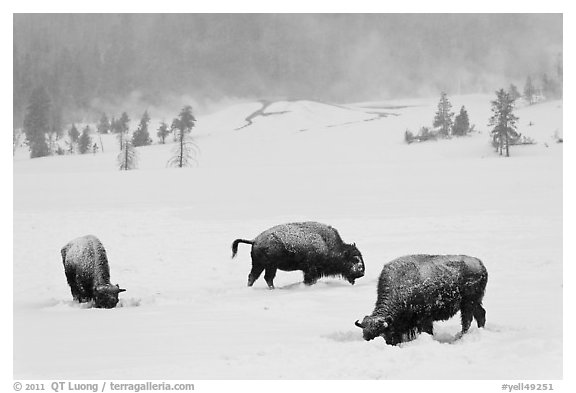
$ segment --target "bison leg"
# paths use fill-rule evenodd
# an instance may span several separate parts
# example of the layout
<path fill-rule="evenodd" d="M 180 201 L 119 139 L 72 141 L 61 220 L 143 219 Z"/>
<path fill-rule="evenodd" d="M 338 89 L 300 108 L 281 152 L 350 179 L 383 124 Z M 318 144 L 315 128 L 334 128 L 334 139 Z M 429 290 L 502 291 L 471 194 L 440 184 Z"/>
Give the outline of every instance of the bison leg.
<path fill-rule="evenodd" d="M 433 335 L 433 321 L 431 320 L 426 320 L 428 321 L 424 321 L 420 327 L 420 329 L 421 331 L 431 335 Z"/>
<path fill-rule="evenodd" d="M 65 272 L 66 278 L 71 290 L 71 292 L 74 301 L 78 301 L 80 302 L 82 297 L 81 288 L 79 287 L 74 269 L 66 269 Z"/>
<path fill-rule="evenodd" d="M 395 346 L 401 343 L 402 343 L 402 335 L 400 334 L 392 334 L 390 335 L 386 335 L 384 338 L 385 341 L 387 345 L 391 345 Z"/>
<path fill-rule="evenodd" d="M 311 270 L 309 271 L 304 271 L 304 284 L 308 285 L 312 285 L 316 283 L 319 277 L 315 270 Z"/>
<path fill-rule="evenodd" d="M 461 309 L 461 315 L 462 333 L 466 333 L 470 327 L 473 317 L 474 306 L 471 304 L 465 304 Z"/>
<path fill-rule="evenodd" d="M 91 287 L 91 282 L 86 280 L 84 281 L 80 280 L 77 276 L 77 282 L 79 283 L 78 287 L 79 291 L 79 302 L 83 303 L 84 302 L 88 302 L 94 299 L 94 294 Z"/>
<path fill-rule="evenodd" d="M 264 277 L 270 289 L 274 289 L 273 278 L 274 280 L 277 270 L 277 268 L 275 267 L 270 267 L 266 269 Z"/>
<path fill-rule="evenodd" d="M 485 326 L 486 318 L 485 319 L 486 312 L 484 308 L 483 308 L 481 304 L 476 304 L 473 313 L 474 318 L 476 321 L 479 328 L 483 328 Z"/>
<path fill-rule="evenodd" d="M 251 287 L 255 281 L 259 278 L 264 269 L 265 268 L 259 265 L 253 265 L 251 271 L 248 276 L 248 281 L 247 286 Z"/>

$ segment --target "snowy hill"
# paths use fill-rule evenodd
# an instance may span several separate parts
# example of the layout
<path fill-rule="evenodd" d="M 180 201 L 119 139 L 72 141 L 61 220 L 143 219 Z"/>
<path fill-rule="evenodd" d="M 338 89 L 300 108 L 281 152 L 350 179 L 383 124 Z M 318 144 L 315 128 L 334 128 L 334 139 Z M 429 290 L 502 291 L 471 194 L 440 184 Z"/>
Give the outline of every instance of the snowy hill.
<path fill-rule="evenodd" d="M 464 104 L 478 132 L 469 137 L 408 145 L 403 142 L 404 131 L 432 124 L 437 99 L 333 105 L 309 101 L 254 102 L 235 105 L 199 118 L 193 133 L 201 151 L 198 167 L 181 169 L 165 168 L 174 144 L 139 147 L 139 170 L 121 172 L 115 167 L 118 150 L 114 136 L 103 137 L 104 153 L 30 159 L 20 150 L 14 161 L 14 378 L 281 379 L 554 379 L 562 377 L 562 144 L 555 143 L 554 134 L 562 136 L 562 101 L 518 107 L 519 131 L 538 142 L 534 145 L 512 147 L 510 159 L 497 156 L 490 145 L 488 123 L 491 96 L 450 96 L 455 112 Z M 487 314 L 486 329 L 473 328 L 458 340 L 459 317 L 435 325 L 434 337 L 423 334 L 414 341 L 393 348 L 380 340 L 365 342 L 353 321 L 371 313 L 376 299 L 376 281 L 383 264 L 398 256 L 416 253 L 466 254 L 482 258 L 490 274 L 484 304 Z M 277 272 L 275 291 L 268 290 L 262 277 L 252 288 L 245 287 L 250 265 L 250 247 L 241 244 L 237 259 L 231 260 L 230 245 L 235 238 L 252 238 L 275 224 L 301 220 L 317 220 L 336 227 L 346 242 L 356 242 L 364 257 L 367 275 L 352 286 L 342 280 L 325 278 L 313 287 L 303 286 L 301 272 Z M 99 236 L 108 252 L 112 281 L 127 289 L 118 308 L 110 310 L 88 309 L 73 303 L 63 270 L 59 249 L 71 239 L 89 233 Z"/>

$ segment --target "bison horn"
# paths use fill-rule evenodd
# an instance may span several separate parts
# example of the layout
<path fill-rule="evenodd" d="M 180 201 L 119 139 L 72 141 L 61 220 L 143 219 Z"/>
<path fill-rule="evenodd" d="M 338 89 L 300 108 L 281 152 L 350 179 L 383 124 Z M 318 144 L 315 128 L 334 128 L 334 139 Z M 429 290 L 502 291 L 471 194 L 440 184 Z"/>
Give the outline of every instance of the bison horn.
<path fill-rule="evenodd" d="M 359 321 L 358 319 L 356 322 L 355 320 L 355 324 L 357 327 L 364 328 L 364 327 Z"/>
<path fill-rule="evenodd" d="M 124 292 L 127 290 L 125 289 L 119 288 L 118 291 L 118 293 Z"/>

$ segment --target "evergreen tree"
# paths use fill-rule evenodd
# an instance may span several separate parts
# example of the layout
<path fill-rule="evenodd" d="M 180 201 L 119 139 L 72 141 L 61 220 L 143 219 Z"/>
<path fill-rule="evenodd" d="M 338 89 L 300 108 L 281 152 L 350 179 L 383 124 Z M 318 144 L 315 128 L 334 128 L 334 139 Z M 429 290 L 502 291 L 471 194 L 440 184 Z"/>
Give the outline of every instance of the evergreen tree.
<path fill-rule="evenodd" d="M 197 151 L 198 147 L 190 136 L 191 131 L 195 124 L 196 120 L 192 113 L 192 107 L 188 105 L 183 108 L 179 115 L 179 117 L 174 119 L 172 123 L 172 129 L 175 130 L 175 134 L 178 142 L 172 158 L 168 162 L 168 166 L 176 166 L 181 168 L 185 166 L 189 166 L 192 162 L 196 162 Z"/>
<path fill-rule="evenodd" d="M 531 76 L 528 76 L 524 87 L 524 97 L 525 99 L 529 104 L 530 105 L 534 104 L 535 100 L 536 90 L 533 84 Z"/>
<path fill-rule="evenodd" d="M 78 141 L 78 149 L 81 154 L 85 154 L 90 151 L 90 150 L 92 143 L 91 137 L 90 135 L 91 131 L 89 126 L 87 125 L 83 130 L 81 135 Z"/>
<path fill-rule="evenodd" d="M 24 119 L 24 131 L 27 142 L 30 148 L 30 154 L 31 158 L 42 157 L 50 154 L 50 150 L 46 140 L 46 134 L 50 132 L 51 117 L 50 116 L 50 99 L 46 91 L 43 87 L 36 87 L 33 91 L 30 97 L 29 102 Z"/>
<path fill-rule="evenodd" d="M 152 143 L 148 130 L 148 124 L 150 121 L 150 117 L 147 111 L 145 111 L 141 119 L 137 129 L 134 133 L 132 139 L 132 143 L 134 147 L 149 145 Z"/>
<path fill-rule="evenodd" d="M 78 142 L 80 135 L 79 131 L 78 130 L 75 125 L 76 124 L 72 124 L 72 126 L 68 132 L 68 133 L 70 140 L 69 146 L 70 150 L 69 149 L 70 153 L 74 153 L 74 148 Z"/>
<path fill-rule="evenodd" d="M 13 157 L 15 154 L 15 152 L 20 145 L 21 143 L 21 136 L 22 134 L 20 130 L 16 128 L 13 128 Z"/>
<path fill-rule="evenodd" d="M 172 131 L 167 124 L 163 121 L 160 123 L 160 127 L 158 129 L 157 135 L 160 139 L 161 143 L 164 144 L 166 138 Z"/>
<path fill-rule="evenodd" d="M 113 133 L 119 133 L 118 120 L 113 117 L 110 120 L 110 131 Z"/>
<path fill-rule="evenodd" d="M 557 78 L 558 82 L 559 92 L 559 98 L 563 98 L 563 54 L 564 53 L 560 52 L 557 57 L 556 60 L 556 66 L 555 64 Z"/>
<path fill-rule="evenodd" d="M 136 169 L 137 165 L 138 157 L 137 152 L 130 139 L 126 139 L 124 142 L 123 147 L 119 154 L 117 158 L 120 170 L 129 170 Z"/>
<path fill-rule="evenodd" d="M 97 132 L 100 134 L 108 134 L 111 129 L 111 123 L 106 114 L 102 112 L 102 115 L 97 126 Z"/>
<path fill-rule="evenodd" d="M 439 127 L 439 134 L 442 136 L 447 137 L 449 134 L 453 124 L 453 119 L 454 113 L 450 111 L 452 107 L 451 103 L 449 101 L 445 92 L 442 92 L 440 100 L 438 104 L 438 110 L 435 115 L 433 127 Z"/>
<path fill-rule="evenodd" d="M 521 97 L 521 95 L 517 88 L 514 84 L 510 84 L 508 91 L 508 92 L 513 100 L 515 101 Z"/>
<path fill-rule="evenodd" d="M 405 137 L 405 142 L 409 144 L 413 142 L 414 138 L 414 136 L 412 132 L 410 130 L 406 129 L 404 139 Z"/>
<path fill-rule="evenodd" d="M 126 135 L 129 129 L 129 124 L 130 120 L 126 112 L 123 112 L 121 116 L 118 120 L 115 121 L 115 129 L 118 134 L 118 138 L 120 146 L 120 150 L 122 150 L 124 141 L 126 138 L 125 134 Z"/>
<path fill-rule="evenodd" d="M 514 101 L 509 94 L 502 89 L 496 92 L 497 99 L 491 102 L 492 107 L 491 109 L 493 114 L 489 120 L 489 125 L 494 127 L 491 132 L 493 139 L 493 143 L 502 156 L 504 148 L 506 151 L 506 156 L 509 157 L 509 146 L 513 140 L 519 138 L 519 136 L 516 123 L 518 119 L 513 113 L 514 105 Z"/>
<path fill-rule="evenodd" d="M 56 146 L 56 141 L 62 136 L 63 132 L 62 119 L 62 115 L 61 110 L 53 105 L 51 105 L 50 118 L 50 129 L 48 134 L 49 146 L 51 154 L 54 154 L 58 149 Z"/>
<path fill-rule="evenodd" d="M 542 92 L 546 99 L 550 99 L 557 98 L 561 96 L 561 89 L 558 82 L 552 78 L 551 78 L 544 72 L 541 77 Z"/>
<path fill-rule="evenodd" d="M 470 130 L 470 124 L 468 114 L 464 106 L 462 106 L 459 114 L 455 118 L 453 129 L 452 131 L 453 135 L 462 136 L 466 135 Z"/>

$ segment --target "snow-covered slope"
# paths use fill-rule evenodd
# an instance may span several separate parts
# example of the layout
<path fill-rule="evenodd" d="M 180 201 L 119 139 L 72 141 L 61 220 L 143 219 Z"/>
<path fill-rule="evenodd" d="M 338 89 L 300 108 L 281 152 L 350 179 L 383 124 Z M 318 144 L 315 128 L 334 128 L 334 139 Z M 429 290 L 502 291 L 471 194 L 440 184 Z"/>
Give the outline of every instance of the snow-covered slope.
<path fill-rule="evenodd" d="M 464 138 L 408 145 L 403 142 L 404 131 L 432 123 L 437 99 L 335 106 L 307 101 L 240 104 L 199 119 L 194 132 L 201 151 L 198 167 L 183 169 L 166 168 L 173 144 L 139 147 L 139 169 L 122 173 L 116 169 L 117 148 L 114 137 L 104 136 L 104 154 L 54 157 L 30 160 L 18 155 L 14 162 L 14 378 L 307 379 L 553 379 L 562 377 L 562 145 L 554 142 L 554 134 L 562 135 L 562 101 L 517 108 L 522 133 L 537 140 L 537 145 L 512 147 L 510 159 L 494 154 L 487 131 L 491 96 L 450 97 L 456 111 L 464 104 L 479 133 Z M 458 339 L 459 317 L 436 324 L 434 337 L 424 334 L 412 342 L 392 347 L 379 340 L 364 342 L 353 321 L 371 313 L 376 297 L 376 282 L 383 263 L 409 253 L 464 253 L 482 258 L 490 274 L 486 294 L 487 325 Z M 303 286 L 301 272 L 278 272 L 275 291 L 268 290 L 262 278 L 251 288 L 245 287 L 250 265 L 249 247 L 241 244 L 237 258 L 231 261 L 230 243 L 237 238 L 251 238 L 274 224 L 299 220 L 317 220 L 335 226 L 346 242 L 356 242 L 365 259 L 367 274 L 353 286 L 342 280 L 325 278 L 313 287 Z M 89 233 L 99 236 L 108 251 L 112 281 L 127 289 L 118 308 L 110 310 L 89 309 L 73 303 L 63 271 L 59 249 L 72 238 Z"/>

